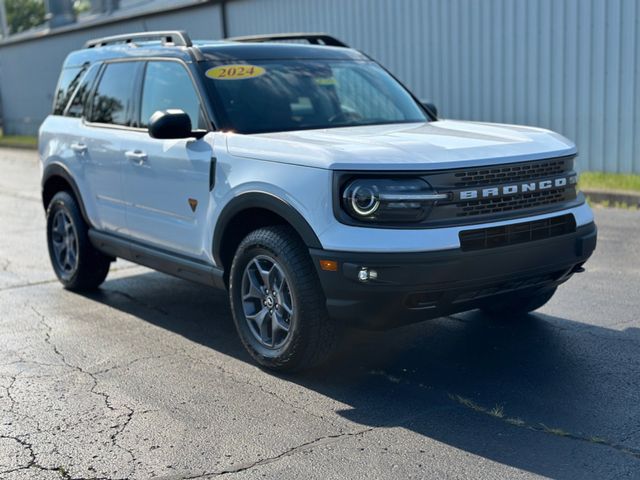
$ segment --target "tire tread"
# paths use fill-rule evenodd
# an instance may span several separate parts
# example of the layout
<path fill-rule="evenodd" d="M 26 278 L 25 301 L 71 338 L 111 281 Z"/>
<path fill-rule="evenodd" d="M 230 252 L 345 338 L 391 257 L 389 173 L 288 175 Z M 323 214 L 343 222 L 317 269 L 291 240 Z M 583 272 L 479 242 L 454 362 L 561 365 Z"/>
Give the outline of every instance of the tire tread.
<path fill-rule="evenodd" d="M 298 301 L 298 319 L 304 323 L 300 330 L 301 334 L 293 338 L 291 346 L 284 356 L 276 358 L 266 358 L 254 350 L 239 331 L 242 341 L 253 357 L 262 365 L 271 369 L 291 371 L 307 369 L 316 366 L 324 361 L 333 352 L 337 337 L 337 325 L 329 318 L 326 308 L 326 301 L 317 275 L 307 249 L 297 234 L 291 227 L 279 225 L 261 228 L 250 233 L 239 245 L 231 267 L 230 294 L 235 322 L 246 320 L 237 316 L 242 315 L 234 302 L 234 291 L 237 281 L 236 276 L 242 274 L 238 269 L 238 262 L 242 254 L 250 248 L 258 247 L 271 251 L 282 260 L 286 262 L 294 277 L 290 280 L 294 285 Z"/>
<path fill-rule="evenodd" d="M 65 208 L 69 214 L 76 230 L 78 238 L 78 251 L 79 261 L 77 273 L 69 280 L 63 279 L 58 275 L 60 281 L 66 289 L 74 291 L 88 291 L 96 289 L 103 283 L 107 276 L 110 268 L 111 259 L 100 252 L 91 244 L 88 235 L 88 227 L 82 216 L 78 205 L 72 194 L 66 191 L 61 191 L 54 195 L 47 209 L 47 235 L 49 235 L 49 223 L 54 210 L 60 207 Z"/>

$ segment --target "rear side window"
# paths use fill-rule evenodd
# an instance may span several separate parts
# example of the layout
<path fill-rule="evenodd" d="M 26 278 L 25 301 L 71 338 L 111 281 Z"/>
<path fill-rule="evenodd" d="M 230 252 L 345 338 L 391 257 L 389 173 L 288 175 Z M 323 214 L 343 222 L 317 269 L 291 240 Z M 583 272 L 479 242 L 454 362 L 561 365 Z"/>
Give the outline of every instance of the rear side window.
<path fill-rule="evenodd" d="M 61 73 L 56 91 L 53 109 L 53 115 L 62 115 L 72 95 L 76 89 L 87 68 L 86 65 L 82 67 L 64 68 Z"/>
<path fill-rule="evenodd" d="M 91 107 L 90 118 L 91 122 L 126 126 L 129 125 L 129 109 L 132 102 L 132 97 L 136 73 L 140 62 L 120 62 L 107 64 L 101 77 L 93 98 Z"/>
<path fill-rule="evenodd" d="M 99 70 L 99 65 L 95 65 L 89 69 L 82 79 L 80 86 L 76 89 L 64 115 L 70 117 L 83 117 L 87 111 L 88 113 L 89 101 L 89 97 L 96 77 Z"/>
<path fill-rule="evenodd" d="M 181 109 L 190 116 L 193 128 L 206 128 L 200 105 L 200 101 L 191 78 L 185 67 L 180 63 L 172 61 L 152 61 L 147 64 L 143 88 L 141 110 L 141 126 L 147 127 L 150 118 L 156 111 L 170 109 Z"/>

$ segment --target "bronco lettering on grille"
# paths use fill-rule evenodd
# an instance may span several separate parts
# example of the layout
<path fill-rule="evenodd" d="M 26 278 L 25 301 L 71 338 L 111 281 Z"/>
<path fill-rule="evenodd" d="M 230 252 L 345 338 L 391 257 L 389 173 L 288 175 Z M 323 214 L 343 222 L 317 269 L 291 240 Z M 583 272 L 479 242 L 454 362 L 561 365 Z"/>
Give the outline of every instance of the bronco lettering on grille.
<path fill-rule="evenodd" d="M 499 197 L 513 195 L 521 193 L 528 193 L 542 191 L 554 188 L 563 188 L 569 185 L 573 185 L 577 183 L 577 176 L 573 175 L 569 176 L 565 176 L 552 179 L 515 184 L 509 184 L 498 186 L 456 192 L 458 200 L 470 200 Z"/>

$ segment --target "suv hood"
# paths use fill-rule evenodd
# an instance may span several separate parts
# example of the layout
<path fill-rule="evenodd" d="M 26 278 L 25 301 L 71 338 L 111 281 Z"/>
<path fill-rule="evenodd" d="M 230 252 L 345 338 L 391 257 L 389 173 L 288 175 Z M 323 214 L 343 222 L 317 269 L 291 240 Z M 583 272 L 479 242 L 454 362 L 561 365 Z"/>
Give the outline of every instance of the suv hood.
<path fill-rule="evenodd" d="M 575 144 L 560 135 L 544 129 L 511 125 L 444 120 L 436 122 L 353 127 L 246 135 L 227 134 L 227 145 L 230 155 L 336 170 L 428 170 L 514 162 L 576 154 Z"/>

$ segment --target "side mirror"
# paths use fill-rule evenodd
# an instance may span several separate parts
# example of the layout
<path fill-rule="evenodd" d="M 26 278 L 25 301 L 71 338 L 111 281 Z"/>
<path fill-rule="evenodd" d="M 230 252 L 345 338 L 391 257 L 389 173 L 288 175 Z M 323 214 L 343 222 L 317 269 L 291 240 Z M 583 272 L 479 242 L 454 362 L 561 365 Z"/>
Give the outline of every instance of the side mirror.
<path fill-rule="evenodd" d="M 150 137 L 158 139 L 181 139 L 193 137 L 197 138 L 201 138 L 207 133 L 202 130 L 193 131 L 190 116 L 183 111 L 178 109 L 170 109 L 163 111 L 156 111 L 150 118 L 148 130 Z"/>
<path fill-rule="evenodd" d="M 425 109 L 435 117 L 437 118 L 438 116 L 438 110 L 435 104 L 434 104 L 430 102 L 424 102 L 423 100 L 422 104 Z"/>

